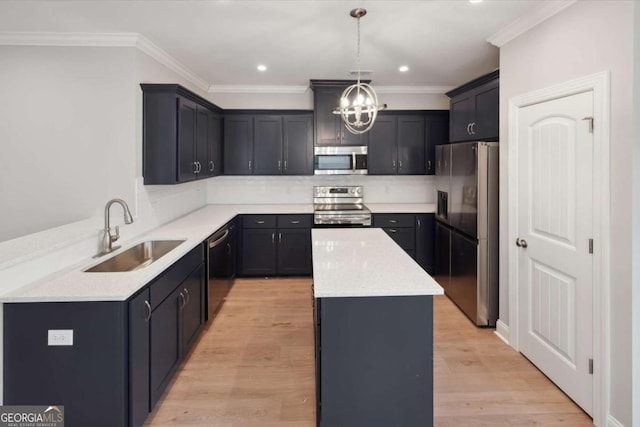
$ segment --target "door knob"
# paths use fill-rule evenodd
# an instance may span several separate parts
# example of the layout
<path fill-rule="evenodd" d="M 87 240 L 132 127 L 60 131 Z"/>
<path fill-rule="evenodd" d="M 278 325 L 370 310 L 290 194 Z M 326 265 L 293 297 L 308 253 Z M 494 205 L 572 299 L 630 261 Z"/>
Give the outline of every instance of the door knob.
<path fill-rule="evenodd" d="M 516 246 L 524 248 L 527 248 L 528 246 L 527 241 L 523 239 L 517 238 L 515 244 L 516 242 Z"/>

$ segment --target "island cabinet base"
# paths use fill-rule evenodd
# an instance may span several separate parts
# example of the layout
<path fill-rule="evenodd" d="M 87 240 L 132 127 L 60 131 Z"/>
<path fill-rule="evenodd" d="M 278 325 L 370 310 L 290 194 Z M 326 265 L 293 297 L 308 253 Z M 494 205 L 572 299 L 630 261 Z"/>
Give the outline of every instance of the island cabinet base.
<path fill-rule="evenodd" d="M 317 425 L 336 427 L 346 426 L 423 427 L 433 426 L 433 297 L 429 295 L 416 296 L 366 297 L 340 297 L 318 298 L 315 305 L 317 412 Z"/>

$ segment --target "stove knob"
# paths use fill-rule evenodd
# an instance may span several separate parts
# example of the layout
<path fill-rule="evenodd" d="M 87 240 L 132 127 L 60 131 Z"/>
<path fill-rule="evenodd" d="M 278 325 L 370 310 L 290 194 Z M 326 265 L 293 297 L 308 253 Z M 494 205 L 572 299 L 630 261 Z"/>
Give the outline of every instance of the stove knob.
<path fill-rule="evenodd" d="M 327 189 L 326 188 L 322 188 L 321 192 L 322 190 L 322 193 L 326 193 L 327 191 Z"/>
<path fill-rule="evenodd" d="M 353 188 L 350 190 L 352 194 L 355 194 L 356 190 L 357 189 Z"/>

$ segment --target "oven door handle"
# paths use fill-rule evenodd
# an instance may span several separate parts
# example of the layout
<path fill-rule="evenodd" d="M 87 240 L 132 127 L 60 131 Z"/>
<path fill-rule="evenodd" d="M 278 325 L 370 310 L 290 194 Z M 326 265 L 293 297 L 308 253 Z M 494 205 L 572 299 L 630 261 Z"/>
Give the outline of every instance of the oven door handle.
<path fill-rule="evenodd" d="M 209 243 L 209 247 L 210 249 L 214 248 L 220 244 L 225 240 L 229 233 L 229 229 L 227 228 L 224 232 L 222 236 L 214 241 Z"/>

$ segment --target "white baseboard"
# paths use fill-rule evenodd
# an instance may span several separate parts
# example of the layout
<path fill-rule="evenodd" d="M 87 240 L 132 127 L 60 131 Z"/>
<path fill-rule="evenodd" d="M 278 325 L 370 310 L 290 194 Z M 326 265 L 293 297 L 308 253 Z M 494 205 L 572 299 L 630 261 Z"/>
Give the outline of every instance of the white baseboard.
<path fill-rule="evenodd" d="M 609 427 L 625 427 L 624 424 L 623 424 L 616 419 L 616 418 L 609 414 L 607 417 L 606 426 Z"/>
<path fill-rule="evenodd" d="M 509 326 L 500 320 L 497 320 L 495 334 L 503 341 L 508 345 L 509 345 Z"/>

